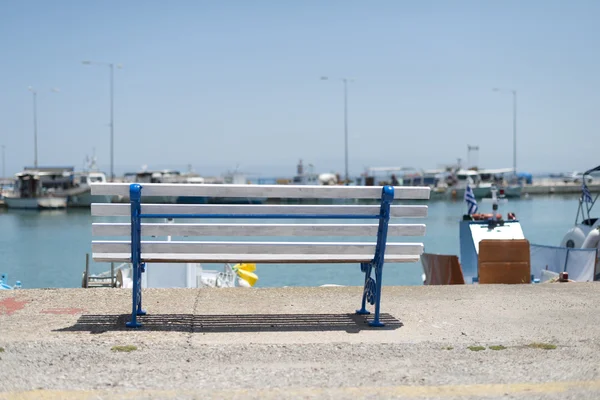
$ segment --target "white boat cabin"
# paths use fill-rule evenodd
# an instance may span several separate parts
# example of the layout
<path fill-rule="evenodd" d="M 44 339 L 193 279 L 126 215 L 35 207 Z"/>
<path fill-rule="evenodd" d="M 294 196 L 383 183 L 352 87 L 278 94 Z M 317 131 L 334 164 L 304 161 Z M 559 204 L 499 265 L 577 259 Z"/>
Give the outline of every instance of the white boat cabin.
<path fill-rule="evenodd" d="M 182 181 L 182 178 L 180 172 L 175 170 L 168 170 L 150 171 L 144 170 L 139 172 L 131 173 L 125 173 L 124 178 L 125 182 L 148 183 L 177 183 Z"/>
<path fill-rule="evenodd" d="M 388 184 L 406 186 L 424 186 L 437 187 L 445 185 L 446 178 L 448 173 L 443 169 L 425 170 L 421 170 L 410 167 L 369 167 L 363 174 L 360 184 L 366 186 L 379 186 Z"/>

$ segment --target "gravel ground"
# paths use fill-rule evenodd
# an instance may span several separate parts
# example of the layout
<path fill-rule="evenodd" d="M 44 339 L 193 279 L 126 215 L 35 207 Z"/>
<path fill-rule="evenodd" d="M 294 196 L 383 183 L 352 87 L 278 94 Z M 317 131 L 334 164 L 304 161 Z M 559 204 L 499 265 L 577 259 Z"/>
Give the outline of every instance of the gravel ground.
<path fill-rule="evenodd" d="M 600 295 L 596 283 L 565 284 L 385 287 L 381 306 L 387 326 L 382 329 L 369 328 L 363 317 L 352 314 L 360 301 L 361 287 L 253 289 L 153 289 L 144 291 L 144 301 L 150 315 L 141 319 L 145 326 L 138 330 L 125 329 L 131 291 L 115 289 L 67 289 L 0 291 L 0 399 L 141 398 L 333 398 L 437 398 L 600 399 L 600 316 L 597 311 Z M 113 346 L 136 346 L 131 352 L 117 351 Z"/>

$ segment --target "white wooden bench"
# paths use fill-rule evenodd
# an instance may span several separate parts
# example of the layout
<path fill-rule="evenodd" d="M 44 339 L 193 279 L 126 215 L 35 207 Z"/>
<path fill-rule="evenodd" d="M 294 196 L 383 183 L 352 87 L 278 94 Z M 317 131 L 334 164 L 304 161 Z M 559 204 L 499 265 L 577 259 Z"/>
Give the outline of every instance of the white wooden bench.
<path fill-rule="evenodd" d="M 93 195 L 118 195 L 129 197 L 131 204 L 92 204 L 91 210 L 93 217 L 127 217 L 126 222 L 94 222 L 92 226 L 93 236 L 118 237 L 125 240 L 92 240 L 93 260 L 101 262 L 131 262 L 133 266 L 132 317 L 127 327 L 142 326 L 135 317 L 146 314 L 142 307 L 141 277 L 147 263 L 159 262 L 254 263 L 359 263 L 365 276 L 361 308 L 356 313 L 367 314 L 366 301 L 375 306 L 375 314 L 370 326 L 384 326 L 379 319 L 383 262 L 418 262 L 423 250 L 423 243 L 387 241 L 389 237 L 406 236 L 424 236 L 425 224 L 389 224 L 390 218 L 427 217 L 427 205 L 392 205 L 394 199 L 411 200 L 427 200 L 431 190 L 427 187 L 400 187 L 320 186 L 193 184 L 153 184 L 99 183 L 91 185 Z M 235 197 L 251 198 L 334 199 L 334 204 L 295 205 L 275 204 L 250 204 L 246 205 L 212 204 L 143 204 L 144 196 Z M 220 221 L 208 223 L 149 223 L 141 220 L 166 218 L 181 219 L 207 219 Z M 372 236 L 372 241 L 316 241 L 319 237 L 359 237 Z M 218 237 L 253 237 L 257 241 L 215 241 L 210 238 Z M 259 219 L 264 223 L 250 224 L 219 222 L 228 219 Z M 183 236 L 186 240 L 165 241 L 152 240 L 152 236 Z M 357 223 L 356 220 L 377 220 L 377 223 Z M 264 238 L 276 236 L 282 240 L 269 241 Z M 278 219 L 289 223 L 266 223 Z M 305 237 L 309 241 L 297 241 L 299 237 Z M 209 240 L 190 240 L 195 237 Z M 318 223 L 327 219 L 330 223 Z"/>

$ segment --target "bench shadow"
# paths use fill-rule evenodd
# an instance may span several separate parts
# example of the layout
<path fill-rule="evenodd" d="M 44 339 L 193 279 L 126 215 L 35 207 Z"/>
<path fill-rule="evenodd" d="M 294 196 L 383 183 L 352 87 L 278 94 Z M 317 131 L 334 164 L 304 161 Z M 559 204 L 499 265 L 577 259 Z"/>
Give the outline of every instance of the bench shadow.
<path fill-rule="evenodd" d="M 138 321 L 144 325 L 140 328 L 132 329 L 125 327 L 125 323 L 130 320 L 130 314 L 114 315 L 82 315 L 74 325 L 55 330 L 57 332 L 88 332 L 92 334 L 98 334 L 110 331 L 167 331 L 205 333 L 236 332 L 282 332 L 305 331 L 345 331 L 349 333 L 357 333 L 363 330 L 395 330 L 403 326 L 402 322 L 389 314 L 382 313 L 379 318 L 386 326 L 377 328 L 369 327 L 368 322 L 373 319 L 371 314 L 367 316 L 354 314 L 261 314 L 239 315 L 205 315 L 183 314 L 156 314 L 137 317 Z"/>

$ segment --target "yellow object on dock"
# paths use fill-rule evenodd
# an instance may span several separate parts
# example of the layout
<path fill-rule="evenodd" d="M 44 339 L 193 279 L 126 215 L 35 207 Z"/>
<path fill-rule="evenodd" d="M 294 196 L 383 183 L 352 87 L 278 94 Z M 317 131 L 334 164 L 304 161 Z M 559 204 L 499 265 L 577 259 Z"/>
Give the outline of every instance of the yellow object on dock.
<path fill-rule="evenodd" d="M 250 286 L 254 286 L 258 280 L 258 276 L 252 272 L 256 270 L 256 264 L 252 263 L 241 263 L 233 266 L 233 269 L 237 274 L 239 278 L 247 282 Z"/>

